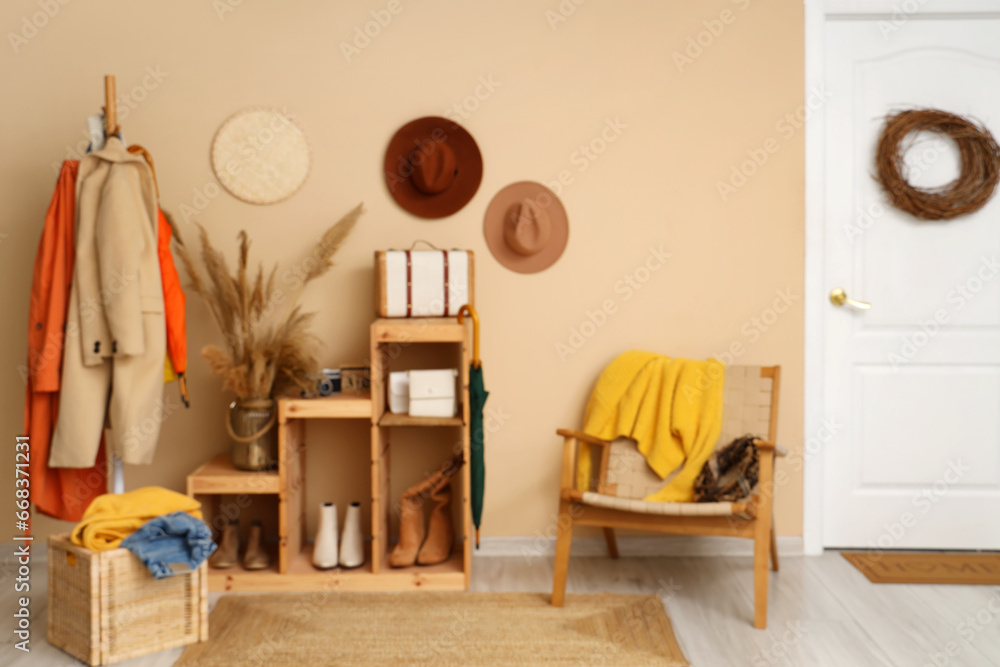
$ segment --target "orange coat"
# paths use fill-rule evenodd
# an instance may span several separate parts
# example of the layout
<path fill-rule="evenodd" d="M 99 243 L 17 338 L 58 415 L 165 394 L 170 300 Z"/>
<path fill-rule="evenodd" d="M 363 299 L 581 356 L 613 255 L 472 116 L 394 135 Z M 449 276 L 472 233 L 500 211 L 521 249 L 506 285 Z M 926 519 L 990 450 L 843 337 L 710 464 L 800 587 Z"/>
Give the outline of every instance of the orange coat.
<path fill-rule="evenodd" d="M 54 195 L 47 214 L 34 268 L 29 315 L 29 344 L 25 430 L 30 437 L 30 497 L 39 512 L 66 521 L 79 521 L 90 502 L 107 490 L 107 470 L 104 447 L 100 447 L 94 467 L 78 469 L 48 468 L 49 447 L 58 412 L 64 330 L 75 256 L 75 186 L 79 161 L 65 161 L 62 166 Z"/>
<path fill-rule="evenodd" d="M 171 238 L 171 227 L 162 210 L 158 210 L 158 248 L 164 297 L 164 304 L 167 334 L 167 352 L 173 371 L 182 377 L 186 371 L 186 320 L 185 311 L 186 299 L 170 248 Z"/>

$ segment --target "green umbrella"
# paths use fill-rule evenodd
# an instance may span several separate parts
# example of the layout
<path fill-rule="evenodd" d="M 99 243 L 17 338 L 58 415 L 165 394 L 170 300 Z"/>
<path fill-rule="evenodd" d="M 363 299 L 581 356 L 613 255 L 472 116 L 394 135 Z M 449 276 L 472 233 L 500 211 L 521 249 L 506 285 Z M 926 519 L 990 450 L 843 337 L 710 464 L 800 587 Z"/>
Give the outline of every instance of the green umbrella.
<path fill-rule="evenodd" d="M 460 311 L 458 317 L 460 323 L 464 321 L 464 316 L 467 312 L 473 320 L 474 343 L 473 348 L 473 359 L 470 366 L 469 380 L 471 454 L 470 458 L 471 500 L 472 516 L 476 534 L 476 548 L 479 549 L 479 530 L 481 523 L 485 478 L 483 408 L 489 394 L 484 385 L 482 366 L 479 356 L 479 318 L 474 308 L 465 304 Z"/>

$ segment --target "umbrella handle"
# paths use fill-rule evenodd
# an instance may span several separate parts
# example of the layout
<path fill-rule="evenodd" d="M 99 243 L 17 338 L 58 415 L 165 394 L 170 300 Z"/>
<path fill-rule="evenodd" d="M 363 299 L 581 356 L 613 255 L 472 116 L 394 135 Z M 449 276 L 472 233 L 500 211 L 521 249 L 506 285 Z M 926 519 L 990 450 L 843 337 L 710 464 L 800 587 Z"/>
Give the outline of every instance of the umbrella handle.
<path fill-rule="evenodd" d="M 464 317 L 467 313 L 471 317 L 473 324 L 473 354 L 472 365 L 477 368 L 481 366 L 480 353 L 480 325 L 478 313 L 471 305 L 466 304 L 461 307 L 457 316 L 459 324 L 464 323 Z"/>

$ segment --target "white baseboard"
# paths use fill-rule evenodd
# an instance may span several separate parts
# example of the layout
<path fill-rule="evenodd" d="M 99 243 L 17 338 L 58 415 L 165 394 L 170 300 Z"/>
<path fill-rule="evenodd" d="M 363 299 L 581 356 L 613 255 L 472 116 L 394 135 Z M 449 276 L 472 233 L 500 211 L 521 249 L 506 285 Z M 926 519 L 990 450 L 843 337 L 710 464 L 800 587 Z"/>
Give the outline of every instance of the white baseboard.
<path fill-rule="evenodd" d="M 620 555 L 640 557 L 669 556 L 753 556 L 753 541 L 745 538 L 688 536 L 618 536 L 617 541 Z M 481 539 L 480 549 L 473 551 L 478 556 L 486 557 L 501 556 L 553 556 L 555 552 L 555 538 L 540 536 L 536 538 L 526 537 L 485 537 Z M 573 556 L 586 557 L 607 556 L 607 549 L 603 537 L 594 536 L 590 537 L 574 537 L 571 550 Z M 777 540 L 779 555 L 787 557 L 802 556 L 804 552 L 803 537 L 779 536 Z"/>

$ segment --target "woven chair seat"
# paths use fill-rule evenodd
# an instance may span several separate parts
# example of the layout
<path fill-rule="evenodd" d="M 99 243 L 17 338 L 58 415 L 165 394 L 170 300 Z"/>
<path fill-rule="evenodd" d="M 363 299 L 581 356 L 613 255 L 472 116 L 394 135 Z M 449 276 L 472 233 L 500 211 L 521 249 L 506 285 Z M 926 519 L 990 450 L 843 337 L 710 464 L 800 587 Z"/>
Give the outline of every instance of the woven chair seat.
<path fill-rule="evenodd" d="M 665 479 L 661 479 L 649 466 L 644 455 L 638 451 L 635 441 L 621 436 L 610 443 L 606 453 L 607 458 L 602 467 L 601 476 L 596 488 L 589 489 L 615 499 L 639 501 L 639 505 L 632 507 L 618 506 L 614 508 L 650 514 L 716 516 L 732 514 L 731 510 L 676 510 L 640 510 L 643 505 L 670 505 L 670 503 L 645 503 L 642 499 L 656 492 L 672 480 L 679 470 L 675 471 Z M 762 376 L 760 366 L 728 366 L 725 371 L 723 395 L 722 426 L 715 448 L 719 449 L 728 445 L 736 438 L 750 434 L 766 439 L 770 431 L 772 378 Z M 712 505 L 712 503 L 698 503 L 697 505 Z M 732 503 L 719 503 L 728 507 Z"/>
<path fill-rule="evenodd" d="M 655 502 L 607 495 L 594 492 L 583 492 L 582 497 L 582 502 L 587 505 L 637 513 L 668 516 L 746 516 L 742 513 L 734 512 L 734 502 L 697 503 Z"/>

